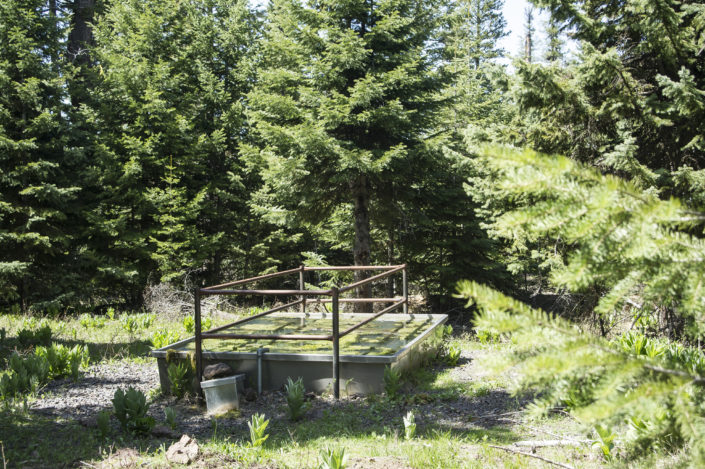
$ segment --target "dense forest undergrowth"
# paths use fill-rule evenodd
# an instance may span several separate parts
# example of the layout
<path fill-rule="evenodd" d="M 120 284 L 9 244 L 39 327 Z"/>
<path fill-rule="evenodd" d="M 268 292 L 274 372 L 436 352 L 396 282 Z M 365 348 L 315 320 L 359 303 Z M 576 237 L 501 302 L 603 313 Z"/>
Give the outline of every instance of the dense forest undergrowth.
<path fill-rule="evenodd" d="M 238 0 L 4 0 L 0 5 L 0 452 L 11 465 L 120 464 L 120 457 L 162 465 L 168 436 L 155 436 L 150 430 L 157 421 L 193 432 L 204 446 L 203 465 L 337 466 L 343 448 L 358 467 L 530 467 L 558 463 L 578 467 L 701 467 L 705 464 L 704 245 L 705 199 L 705 3 L 687 0 L 532 0 L 526 10 L 522 53 L 512 57 L 498 45 L 507 34 L 502 0 L 271 1 L 261 7 Z M 222 420 L 205 418 L 187 400 L 171 401 L 156 388 L 144 354 L 193 330 L 190 312 L 194 287 L 305 265 L 402 264 L 409 264 L 414 311 L 449 313 L 458 331 L 427 370 L 405 376 L 390 374 L 387 393 L 365 399 L 304 398 L 282 390 Z M 91 392 L 85 425 L 75 422 L 67 405 L 81 389 Z M 209 316 L 212 323 L 263 305 L 250 298 L 246 305 L 205 305 L 225 316 Z M 537 437 L 536 431 L 561 441 L 523 451 L 513 443 Z M 373 292 L 391 297 L 400 294 L 401 284 L 390 281 Z M 334 275 L 305 281 L 328 286 L 354 279 Z M 68 450 L 38 443 L 37 433 L 58 437 Z M 308 411 L 302 421 L 284 416 L 291 402 Z M 174 368 L 173 379 L 184 379 L 191 370 Z"/>

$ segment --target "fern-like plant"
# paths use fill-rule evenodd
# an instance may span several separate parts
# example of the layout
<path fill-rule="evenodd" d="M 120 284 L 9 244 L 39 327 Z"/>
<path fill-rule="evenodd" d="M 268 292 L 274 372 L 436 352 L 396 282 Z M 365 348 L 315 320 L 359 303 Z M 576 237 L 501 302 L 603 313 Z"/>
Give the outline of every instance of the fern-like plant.
<path fill-rule="evenodd" d="M 306 402 L 305 397 L 305 390 L 301 376 L 295 382 L 288 376 L 286 386 L 287 412 L 290 419 L 294 421 L 298 420 L 307 412 L 310 407 L 310 403 Z"/>

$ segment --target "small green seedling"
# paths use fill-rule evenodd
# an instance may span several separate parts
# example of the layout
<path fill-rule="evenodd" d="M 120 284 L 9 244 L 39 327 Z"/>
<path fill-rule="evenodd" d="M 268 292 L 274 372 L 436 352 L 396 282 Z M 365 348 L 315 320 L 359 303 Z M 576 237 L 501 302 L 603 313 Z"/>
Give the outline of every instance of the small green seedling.
<path fill-rule="evenodd" d="M 171 407 L 165 407 L 164 409 L 165 419 L 165 423 L 173 430 L 176 428 L 177 424 L 177 414 L 175 409 Z"/>
<path fill-rule="evenodd" d="M 404 427 L 405 433 L 405 439 L 409 440 L 414 438 L 416 431 L 415 415 L 412 409 L 403 418 Z"/>
<path fill-rule="evenodd" d="M 111 412 L 106 410 L 98 412 L 97 419 L 97 426 L 99 434 L 101 440 L 106 440 L 110 432 L 110 422 Z"/>
<path fill-rule="evenodd" d="M 347 462 L 347 456 L 344 448 L 336 449 L 332 449 L 327 447 L 320 451 L 321 463 L 319 466 L 319 469 L 345 469 Z"/>
<path fill-rule="evenodd" d="M 457 365 L 461 355 L 461 349 L 455 345 L 451 345 L 446 349 L 445 360 L 446 364 L 450 366 L 455 366 Z"/>
<path fill-rule="evenodd" d="M 616 435 L 608 428 L 600 425 L 596 425 L 595 430 L 597 434 L 599 439 L 593 443 L 593 447 L 596 447 L 600 449 L 602 453 L 605 460 L 609 462 L 613 459 L 614 439 L 615 441 Z"/>
<path fill-rule="evenodd" d="M 261 448 L 269 436 L 266 432 L 266 429 L 269 423 L 264 414 L 257 414 L 252 415 L 251 421 L 248 424 L 250 436 L 250 441 L 249 446 L 252 448 Z"/>
<path fill-rule="evenodd" d="M 401 387 L 401 372 L 394 368 L 389 366 L 385 367 L 383 379 L 385 392 L 387 396 L 391 399 L 395 399 L 397 397 Z"/>
<path fill-rule="evenodd" d="M 301 376 L 294 382 L 289 376 L 286 386 L 288 411 L 289 418 L 293 421 L 299 420 L 308 410 L 311 404 L 305 401 L 305 390 Z"/>

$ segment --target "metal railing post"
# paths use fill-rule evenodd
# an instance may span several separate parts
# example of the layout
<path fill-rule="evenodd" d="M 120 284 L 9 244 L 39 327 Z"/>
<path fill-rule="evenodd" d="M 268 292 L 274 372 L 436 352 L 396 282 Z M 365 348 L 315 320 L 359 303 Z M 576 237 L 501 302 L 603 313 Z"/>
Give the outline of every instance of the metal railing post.
<path fill-rule="evenodd" d="M 405 263 L 402 271 L 403 279 L 403 299 L 404 297 L 403 312 L 404 314 L 408 314 L 408 289 L 407 268 Z"/>
<path fill-rule="evenodd" d="M 301 264 L 300 268 L 299 277 L 299 289 L 301 290 L 305 290 L 304 273 L 305 266 Z M 302 302 L 300 306 L 300 311 L 301 313 L 305 313 L 306 309 L 306 296 L 301 294 L 301 298 Z"/>
<path fill-rule="evenodd" d="M 202 395 L 202 391 L 200 384 L 202 377 L 203 366 L 202 359 L 202 351 L 201 308 L 201 295 L 200 288 L 197 287 L 194 292 L 195 304 L 194 316 L 195 342 L 195 355 L 196 367 L 197 389 L 199 394 Z"/>
<path fill-rule="evenodd" d="M 339 291 L 337 287 L 332 287 L 332 331 L 333 353 L 333 377 L 334 397 L 339 400 L 340 394 L 340 376 L 339 347 Z"/>

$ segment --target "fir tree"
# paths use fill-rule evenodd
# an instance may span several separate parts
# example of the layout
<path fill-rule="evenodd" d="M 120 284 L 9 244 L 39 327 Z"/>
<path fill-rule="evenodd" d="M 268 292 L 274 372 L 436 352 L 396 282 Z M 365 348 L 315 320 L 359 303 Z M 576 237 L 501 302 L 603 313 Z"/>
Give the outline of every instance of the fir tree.
<path fill-rule="evenodd" d="M 705 459 L 705 413 L 702 406 L 705 380 L 705 355 L 700 349 L 658 338 L 665 333 L 694 342 L 704 335 L 705 301 L 702 292 L 704 241 L 693 233 L 700 232 L 705 217 L 699 209 L 674 198 L 663 200 L 633 182 L 602 173 L 564 157 L 540 155 L 532 151 L 490 147 L 478 151 L 479 162 L 488 169 L 490 193 L 499 208 L 487 227 L 494 236 L 510 240 L 519 251 L 540 240 L 552 247 L 550 282 L 554 288 L 576 294 L 599 291 L 595 312 L 612 323 L 624 310 L 632 313 L 626 322 L 627 332 L 602 330 L 604 338 L 593 335 L 586 321 L 576 324 L 528 306 L 476 282 L 461 282 L 458 288 L 461 296 L 478 305 L 480 313 L 475 322 L 476 329 L 512 342 L 512 352 L 506 360 L 494 361 L 499 371 L 510 369 L 521 377 L 516 391 L 540 392 L 530 410 L 541 415 L 557 407 L 565 409 L 592 429 L 609 428 L 619 434 L 621 455 L 637 459 L 657 447 L 679 454 L 685 466 L 700 467 Z"/>
<path fill-rule="evenodd" d="M 256 244 L 256 236 L 248 236 L 248 232 L 258 227 L 249 220 L 247 201 L 253 182 L 243 173 L 237 146 L 245 131 L 243 98 L 251 83 L 248 55 L 252 49 L 256 24 L 244 1 L 150 1 L 124 0 L 111 3 L 96 25 L 94 54 L 101 79 L 93 104 L 85 115 L 94 129 L 99 129 L 93 145 L 96 176 L 94 189 L 99 195 L 91 214 L 91 246 L 99 265 L 96 281 L 103 286 L 109 282 L 121 286 L 129 302 L 138 303 L 149 274 L 157 269 L 157 280 L 170 281 L 192 273 L 211 283 L 225 274 L 241 275 L 248 243 Z"/>
<path fill-rule="evenodd" d="M 76 251 L 73 243 L 75 207 L 72 203 L 79 188 L 66 170 L 71 166 L 70 157 L 64 150 L 69 125 L 65 118 L 66 82 L 61 72 L 60 53 L 65 34 L 60 20 L 46 2 L 41 0 L 23 1 L 8 0 L 0 4 L 0 141 L 0 270 L 0 295 L 4 301 L 19 301 L 24 308 L 38 300 L 51 301 L 54 308 L 68 300 L 66 285 L 71 282 L 74 270 L 72 264 Z"/>
<path fill-rule="evenodd" d="M 405 181 L 405 177 L 419 177 L 414 170 L 425 156 L 424 139 L 433 128 L 433 119 L 440 105 L 435 96 L 442 84 L 428 48 L 436 23 L 436 3 L 405 0 L 385 2 L 374 7 L 364 1 L 303 3 L 296 0 L 277 0 L 270 3 L 259 84 L 249 95 L 249 116 L 259 145 L 247 147 L 250 164 L 260 171 L 266 185 L 257 198 L 260 205 L 285 217 L 283 221 L 293 224 L 321 224 L 343 205 L 352 211 L 353 260 L 356 265 L 370 264 L 373 247 L 371 211 L 372 204 L 394 204 L 393 200 L 381 199 L 392 180 Z"/>
<path fill-rule="evenodd" d="M 546 31 L 547 47 L 544 56 L 546 61 L 550 62 L 559 62 L 563 61 L 564 49 L 565 42 L 561 36 L 561 30 L 558 21 L 553 16 L 549 16 L 546 25 Z"/>
<path fill-rule="evenodd" d="M 524 17 L 525 17 L 524 26 L 523 51 L 523 58 L 527 63 L 532 63 L 533 58 L 535 34 L 534 17 L 534 8 L 531 6 L 525 8 Z"/>
<path fill-rule="evenodd" d="M 506 22 L 502 12 L 504 0 L 462 0 L 455 3 L 448 16 L 449 22 L 446 43 L 446 54 L 450 60 L 463 62 L 464 68 L 473 67 L 478 70 L 480 65 L 488 61 L 502 56 L 505 52 L 499 45 L 499 41 L 507 35 Z"/>
<path fill-rule="evenodd" d="M 560 28 L 570 29 L 572 37 L 580 42 L 579 62 L 565 69 L 548 69 L 520 63 L 517 70 L 519 82 L 517 97 L 525 123 L 526 144 L 545 152 L 557 152 L 598 165 L 605 170 L 640 180 L 645 187 L 651 186 L 666 193 L 703 200 L 703 155 L 705 76 L 700 55 L 704 25 L 702 7 L 686 2 L 656 2 L 641 0 L 608 3 L 549 0 L 538 0 L 534 4 L 547 9 Z"/>

